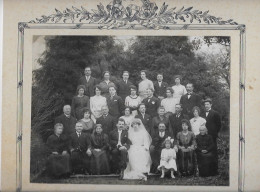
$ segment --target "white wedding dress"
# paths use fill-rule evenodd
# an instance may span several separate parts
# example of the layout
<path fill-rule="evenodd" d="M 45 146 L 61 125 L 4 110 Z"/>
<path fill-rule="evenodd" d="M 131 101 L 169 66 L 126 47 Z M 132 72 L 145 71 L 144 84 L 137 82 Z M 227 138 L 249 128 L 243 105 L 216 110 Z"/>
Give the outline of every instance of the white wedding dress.
<path fill-rule="evenodd" d="M 145 177 L 144 173 L 149 173 L 150 169 L 150 167 L 152 163 L 149 151 L 149 149 L 152 140 L 149 134 L 140 120 L 139 130 L 134 130 L 134 128 L 130 127 L 128 132 L 129 134 L 129 139 L 131 140 L 132 144 L 129 149 L 128 151 L 129 161 L 127 165 L 127 167 L 124 171 L 124 175 L 123 179 L 145 179 L 146 181 L 146 175 Z"/>

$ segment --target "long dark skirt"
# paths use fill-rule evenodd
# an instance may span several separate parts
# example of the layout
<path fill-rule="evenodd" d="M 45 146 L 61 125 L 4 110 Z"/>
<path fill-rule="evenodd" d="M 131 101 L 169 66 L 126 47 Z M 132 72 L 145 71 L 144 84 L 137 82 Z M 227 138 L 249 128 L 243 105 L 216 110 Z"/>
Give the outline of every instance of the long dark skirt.
<path fill-rule="evenodd" d="M 71 160 L 72 172 L 75 173 L 90 173 L 90 168 L 89 170 L 90 164 L 90 158 L 87 154 L 83 152 L 79 152 L 73 151 L 71 155 Z"/>
<path fill-rule="evenodd" d="M 92 152 L 91 163 L 91 173 L 94 175 L 100 175 L 109 174 L 110 172 L 109 162 L 108 159 L 106 151 L 97 151 L 93 150 Z"/>
<path fill-rule="evenodd" d="M 184 176 L 194 175 L 195 173 L 195 162 L 194 151 L 184 152 L 180 150 L 179 150 L 177 154 L 177 161 L 178 169 L 181 175 Z"/>
<path fill-rule="evenodd" d="M 203 154 L 205 153 L 198 152 L 197 155 L 197 160 L 199 172 L 199 176 L 203 177 L 212 176 L 216 175 L 217 173 L 217 160 L 216 156 L 212 153 L 211 152 L 209 153 Z"/>
<path fill-rule="evenodd" d="M 47 171 L 50 176 L 58 177 L 64 175 L 66 175 L 70 173 L 70 158 L 69 154 L 63 155 L 60 154 L 58 155 L 51 154 L 48 158 L 47 163 Z"/>

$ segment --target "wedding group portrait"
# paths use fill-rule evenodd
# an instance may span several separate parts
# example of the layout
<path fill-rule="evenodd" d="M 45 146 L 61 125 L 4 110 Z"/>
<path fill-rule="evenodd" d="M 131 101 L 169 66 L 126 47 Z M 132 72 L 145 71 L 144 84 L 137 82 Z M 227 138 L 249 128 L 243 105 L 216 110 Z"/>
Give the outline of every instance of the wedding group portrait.
<path fill-rule="evenodd" d="M 229 186 L 229 149 L 230 131 L 229 127 L 230 109 L 230 54 L 231 38 L 226 36 L 126 36 L 33 36 L 33 53 L 31 125 L 30 178 L 32 183 L 105 184 L 176 185 Z"/>

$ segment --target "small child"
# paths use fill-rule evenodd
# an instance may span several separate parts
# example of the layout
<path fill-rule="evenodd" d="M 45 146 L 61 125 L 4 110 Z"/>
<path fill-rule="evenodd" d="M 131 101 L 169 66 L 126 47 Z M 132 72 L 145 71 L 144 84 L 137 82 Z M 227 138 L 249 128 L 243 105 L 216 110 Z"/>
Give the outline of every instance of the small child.
<path fill-rule="evenodd" d="M 175 149 L 172 148 L 172 146 L 173 138 L 172 140 L 169 136 L 168 138 L 166 138 L 164 142 L 165 148 L 162 150 L 161 155 L 160 165 L 158 166 L 158 170 L 161 170 L 162 173 L 161 178 L 164 178 L 166 172 L 170 170 L 171 172 L 171 178 L 175 178 L 174 174 L 174 170 L 177 171 L 176 160 L 176 153 Z"/>

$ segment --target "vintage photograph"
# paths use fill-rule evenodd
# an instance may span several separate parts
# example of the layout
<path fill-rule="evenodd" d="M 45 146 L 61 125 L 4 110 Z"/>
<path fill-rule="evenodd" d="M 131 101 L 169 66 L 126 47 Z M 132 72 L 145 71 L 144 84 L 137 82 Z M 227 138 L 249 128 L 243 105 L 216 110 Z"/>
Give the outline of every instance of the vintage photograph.
<path fill-rule="evenodd" d="M 230 109 L 230 52 L 231 40 L 229 36 L 51 36 L 33 36 L 33 54 L 31 122 L 30 183 L 100 184 L 123 185 L 142 185 L 229 186 L 229 179 Z"/>

